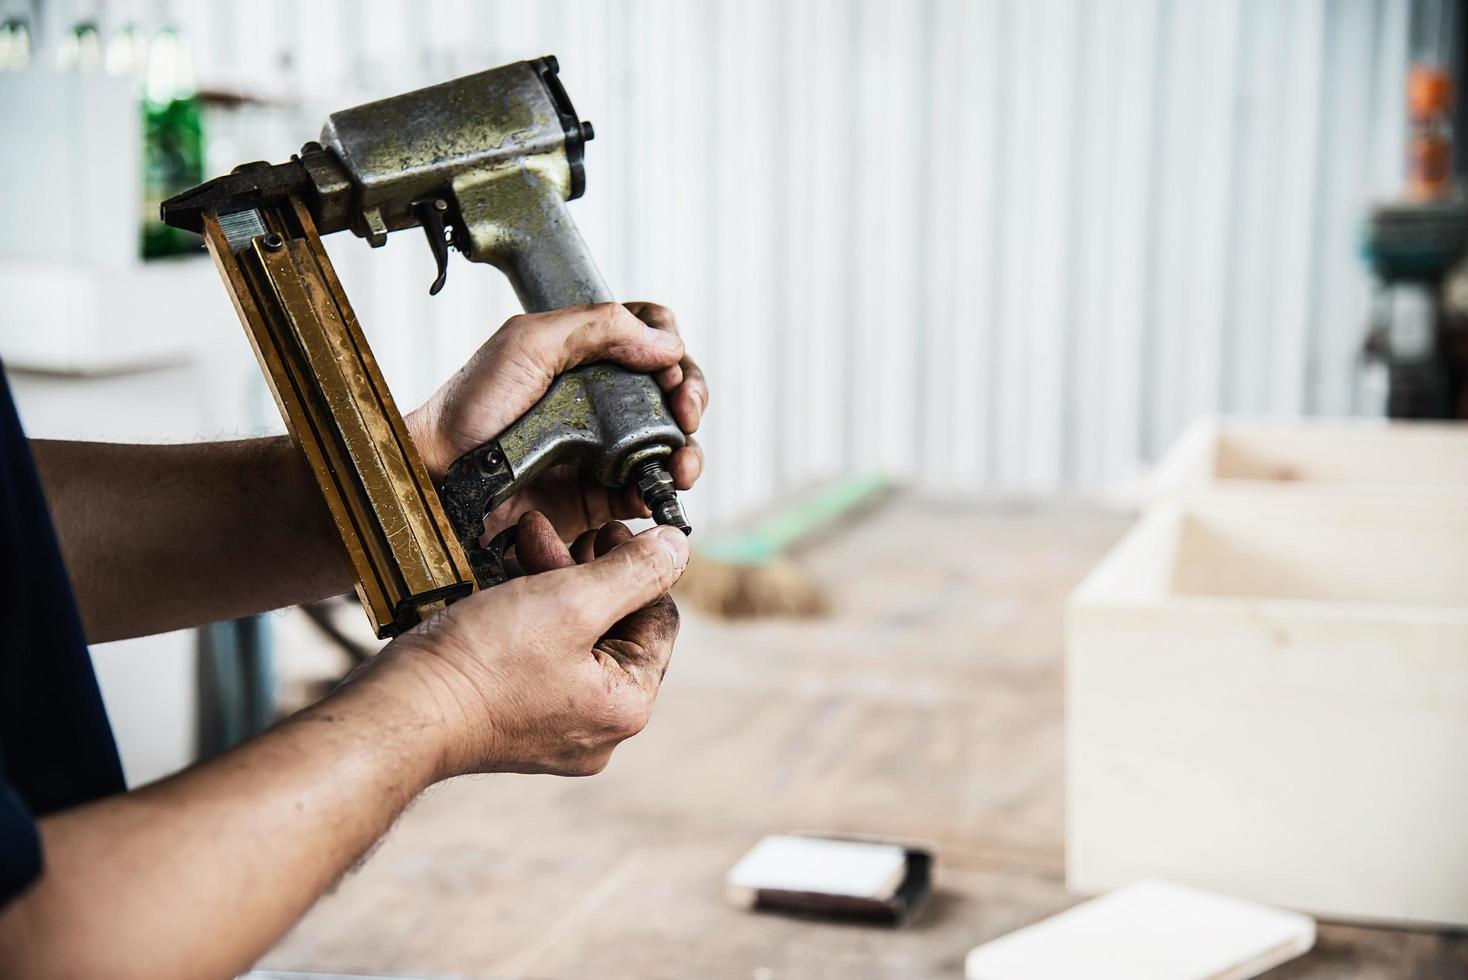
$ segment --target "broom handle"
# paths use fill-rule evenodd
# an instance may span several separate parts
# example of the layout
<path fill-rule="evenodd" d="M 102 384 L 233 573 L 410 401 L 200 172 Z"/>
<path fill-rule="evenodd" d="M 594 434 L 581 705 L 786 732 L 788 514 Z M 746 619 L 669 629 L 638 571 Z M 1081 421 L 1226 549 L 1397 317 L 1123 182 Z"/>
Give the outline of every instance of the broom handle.
<path fill-rule="evenodd" d="M 890 483 L 884 475 L 875 471 L 868 471 L 839 479 L 823 487 L 794 505 L 784 509 L 761 522 L 747 532 L 715 540 L 700 549 L 703 555 L 717 560 L 745 564 L 762 564 L 774 558 L 789 545 L 828 524 L 888 487 Z"/>

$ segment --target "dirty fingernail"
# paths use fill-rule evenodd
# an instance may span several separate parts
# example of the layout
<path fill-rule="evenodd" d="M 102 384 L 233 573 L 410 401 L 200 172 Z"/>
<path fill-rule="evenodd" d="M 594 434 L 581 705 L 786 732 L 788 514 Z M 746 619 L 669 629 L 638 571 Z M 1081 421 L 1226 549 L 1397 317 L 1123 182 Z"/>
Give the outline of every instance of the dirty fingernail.
<path fill-rule="evenodd" d="M 681 570 L 687 563 L 689 552 L 689 546 L 687 536 L 679 529 L 669 526 L 658 526 L 648 531 L 666 549 L 673 562 L 674 567 Z"/>

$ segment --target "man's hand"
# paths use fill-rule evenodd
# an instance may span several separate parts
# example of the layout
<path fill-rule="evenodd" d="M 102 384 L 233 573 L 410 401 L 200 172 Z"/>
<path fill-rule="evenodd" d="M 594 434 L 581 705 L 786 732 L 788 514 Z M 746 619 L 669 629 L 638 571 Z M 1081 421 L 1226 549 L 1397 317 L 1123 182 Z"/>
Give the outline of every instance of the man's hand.
<path fill-rule="evenodd" d="M 690 437 L 698 428 L 708 401 L 708 389 L 701 371 L 685 353 L 673 313 L 662 306 L 641 302 L 625 304 L 607 303 L 512 317 L 479 349 L 469 362 L 406 421 L 432 478 L 437 481 L 457 457 L 494 438 L 537 402 L 557 375 L 585 363 L 608 359 L 635 371 L 650 372 L 665 393 L 674 420 L 690 439 L 672 458 L 671 471 L 678 490 L 688 490 L 699 477 L 703 464 L 702 450 Z M 575 466 L 554 467 L 492 513 L 486 527 L 491 536 L 534 509 L 545 514 L 564 542 L 611 520 L 650 516 L 634 487 L 611 489 L 582 476 Z"/>
<path fill-rule="evenodd" d="M 392 643 L 347 682 L 338 696 L 350 700 L 357 684 L 404 692 L 420 702 L 444 744 L 439 777 L 471 772 L 508 771 L 584 775 L 601 771 L 617 744 L 640 731 L 648 721 L 678 630 L 678 612 L 667 592 L 687 565 L 687 538 L 674 528 L 655 527 L 635 537 L 617 521 L 583 534 L 569 550 L 544 516 L 532 511 L 519 520 L 516 554 L 527 575 L 460 601 Z"/>

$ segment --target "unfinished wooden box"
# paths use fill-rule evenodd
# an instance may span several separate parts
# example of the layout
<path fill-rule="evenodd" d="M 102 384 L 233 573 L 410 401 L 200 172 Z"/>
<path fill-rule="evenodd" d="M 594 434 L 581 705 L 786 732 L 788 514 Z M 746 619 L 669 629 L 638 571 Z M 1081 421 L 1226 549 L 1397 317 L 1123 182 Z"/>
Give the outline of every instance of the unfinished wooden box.
<path fill-rule="evenodd" d="M 1201 418 L 1190 425 L 1160 463 L 1147 491 L 1149 503 L 1218 490 L 1334 496 L 1340 494 L 1386 498 L 1409 495 L 1424 499 L 1450 499 L 1468 506 L 1468 425 L 1430 422 L 1392 422 L 1376 419 L 1291 419 Z"/>
<path fill-rule="evenodd" d="M 1089 894 L 1153 875 L 1333 918 L 1468 926 L 1468 511 L 1454 506 L 1384 506 L 1381 500 L 1354 496 L 1236 492 L 1205 494 L 1155 505 L 1078 589 L 1067 612 L 1067 874 L 1070 888 Z"/>

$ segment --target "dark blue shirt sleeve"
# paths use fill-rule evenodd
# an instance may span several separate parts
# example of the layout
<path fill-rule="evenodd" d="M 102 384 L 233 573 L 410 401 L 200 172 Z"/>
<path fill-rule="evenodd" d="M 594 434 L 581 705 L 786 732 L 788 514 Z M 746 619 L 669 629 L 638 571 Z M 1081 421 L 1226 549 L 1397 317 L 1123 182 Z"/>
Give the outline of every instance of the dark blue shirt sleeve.
<path fill-rule="evenodd" d="M 125 790 L 120 762 L 95 676 L 80 619 L 42 488 L 3 373 L 0 369 L 0 904 L 20 893 L 40 874 L 44 863 L 35 820 Z"/>

